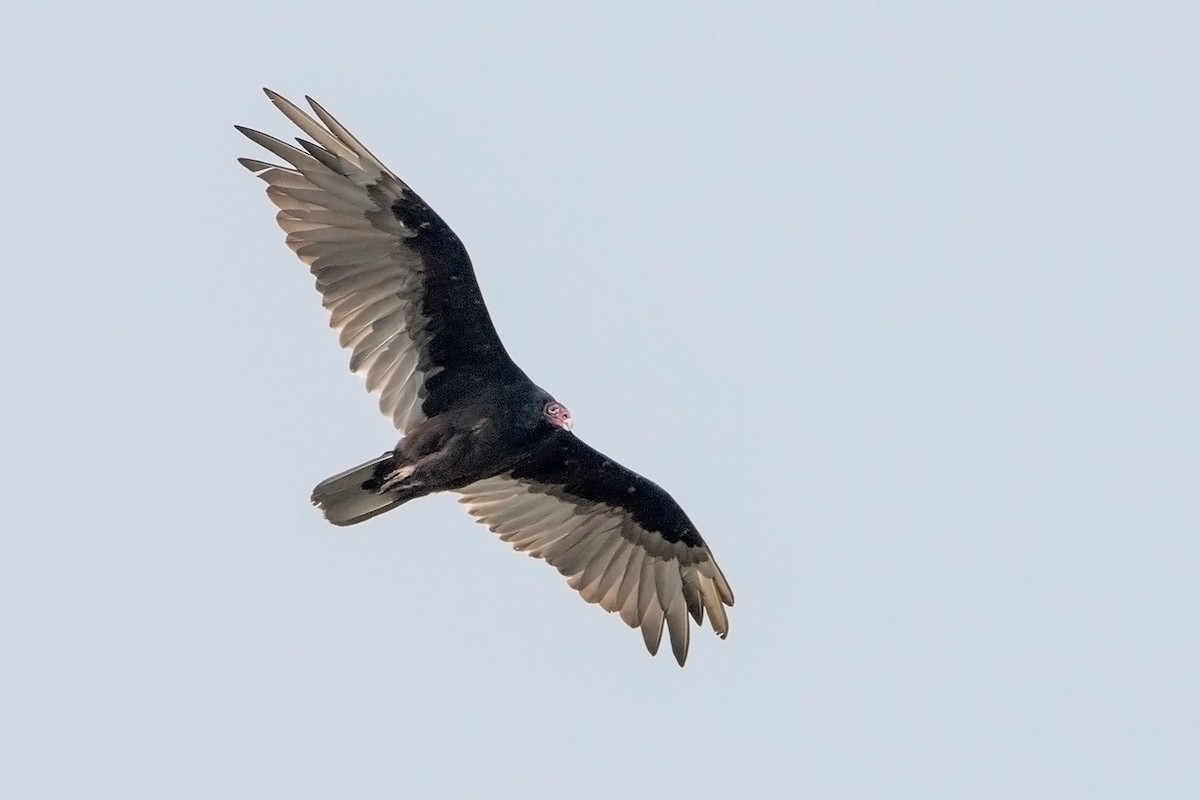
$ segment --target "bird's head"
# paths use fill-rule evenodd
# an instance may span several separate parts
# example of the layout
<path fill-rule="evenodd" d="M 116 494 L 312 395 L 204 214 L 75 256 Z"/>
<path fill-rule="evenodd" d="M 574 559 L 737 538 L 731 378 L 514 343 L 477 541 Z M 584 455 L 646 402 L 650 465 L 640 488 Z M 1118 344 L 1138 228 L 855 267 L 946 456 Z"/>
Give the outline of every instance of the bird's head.
<path fill-rule="evenodd" d="M 562 404 L 550 398 L 543 406 L 543 416 L 548 423 L 554 427 L 564 430 L 570 431 L 573 425 L 573 421 L 569 410 Z"/>

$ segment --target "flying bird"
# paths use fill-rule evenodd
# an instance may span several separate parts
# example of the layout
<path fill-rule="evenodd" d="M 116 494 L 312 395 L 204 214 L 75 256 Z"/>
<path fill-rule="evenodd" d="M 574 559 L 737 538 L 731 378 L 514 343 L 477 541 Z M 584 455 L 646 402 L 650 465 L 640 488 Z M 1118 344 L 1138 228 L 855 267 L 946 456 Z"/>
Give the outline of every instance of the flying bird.
<path fill-rule="evenodd" d="M 465 247 L 444 221 L 317 102 L 306 97 L 316 118 L 278 94 L 265 90 L 272 103 L 305 134 L 297 147 L 240 125 L 237 130 L 284 162 L 280 165 L 243 157 L 239 162 L 264 181 L 288 245 L 310 269 L 342 346 L 350 351 L 350 371 L 360 375 L 402 437 L 393 450 L 319 483 L 311 498 L 331 524 L 346 526 L 365 521 L 419 497 L 444 490 L 457 493 L 471 515 L 516 549 L 553 565 L 581 595 L 641 631 L 649 653 L 657 654 L 665 624 L 676 661 L 683 666 L 689 649 L 689 616 L 725 639 L 734 594 L 709 549 L 681 507 L 662 488 L 585 444 L 571 432 L 573 419 L 565 406 L 530 380 L 510 358 L 493 327 Z"/>

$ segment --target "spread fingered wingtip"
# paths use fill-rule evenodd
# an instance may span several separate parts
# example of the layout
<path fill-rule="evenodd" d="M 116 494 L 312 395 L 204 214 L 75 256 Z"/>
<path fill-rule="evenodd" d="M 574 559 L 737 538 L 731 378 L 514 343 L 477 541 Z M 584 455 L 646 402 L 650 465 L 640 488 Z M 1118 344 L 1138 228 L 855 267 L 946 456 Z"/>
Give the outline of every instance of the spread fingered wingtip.
<path fill-rule="evenodd" d="M 287 98 L 267 87 L 263 87 L 264 93 L 274 106 L 282 110 L 287 114 L 287 107 L 295 105 L 286 99 Z"/>
<path fill-rule="evenodd" d="M 252 172 L 257 174 L 269 169 L 275 168 L 275 165 L 254 159 L 242 157 L 237 159 L 238 163 Z"/>

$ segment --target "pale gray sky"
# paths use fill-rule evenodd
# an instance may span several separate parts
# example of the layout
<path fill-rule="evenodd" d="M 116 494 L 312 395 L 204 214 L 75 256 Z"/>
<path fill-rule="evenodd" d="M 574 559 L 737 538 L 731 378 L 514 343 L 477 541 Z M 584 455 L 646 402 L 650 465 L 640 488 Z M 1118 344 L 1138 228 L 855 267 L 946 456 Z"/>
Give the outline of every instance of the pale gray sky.
<path fill-rule="evenodd" d="M 1 319 L 4 516 L 0 555 L 0 796 L 15 798 L 778 797 L 839 798 L 1190 798 L 1200 780 L 1200 317 L 1200 53 L 1195 3 L 731 3 L 477 4 L 212 2 L 199 9 L 159 3 L 25 5 L 7 15 L 0 49 L 7 312 Z M 258 154 L 232 124 L 292 135 L 258 88 L 317 97 L 444 216 L 467 244 L 499 331 L 519 364 L 572 409 L 581 437 L 669 488 L 708 538 L 738 596 L 728 641 L 698 632 L 687 669 L 645 653 L 638 633 L 580 600 L 550 567 L 510 551 L 447 497 L 424 500 L 351 530 L 331 528 L 307 502 L 314 483 L 390 447 L 395 435 L 346 366 L 305 269 L 285 247 L 260 183 L 233 160 Z"/>

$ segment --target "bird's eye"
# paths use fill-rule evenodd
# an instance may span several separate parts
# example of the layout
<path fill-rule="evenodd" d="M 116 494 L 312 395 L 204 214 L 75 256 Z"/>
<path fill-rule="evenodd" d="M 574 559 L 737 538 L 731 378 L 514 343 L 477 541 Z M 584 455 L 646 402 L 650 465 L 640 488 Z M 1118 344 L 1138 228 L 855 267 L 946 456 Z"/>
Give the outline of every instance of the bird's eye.
<path fill-rule="evenodd" d="M 571 416 L 566 407 L 556 401 L 550 401 L 544 407 L 544 415 L 552 426 L 566 430 L 571 430 L 572 424 Z"/>

